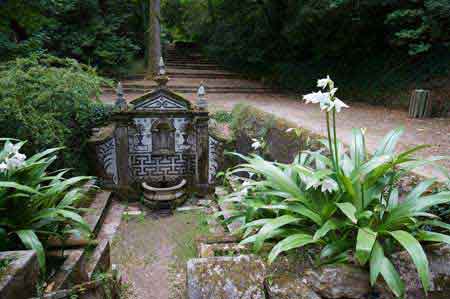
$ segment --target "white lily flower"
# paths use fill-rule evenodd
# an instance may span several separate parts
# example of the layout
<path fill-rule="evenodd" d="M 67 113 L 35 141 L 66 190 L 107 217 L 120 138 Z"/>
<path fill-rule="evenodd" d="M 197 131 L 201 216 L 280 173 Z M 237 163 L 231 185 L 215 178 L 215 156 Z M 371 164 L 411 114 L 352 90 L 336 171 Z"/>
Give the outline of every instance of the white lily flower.
<path fill-rule="evenodd" d="M 328 98 L 323 100 L 323 101 L 320 102 L 320 108 L 322 111 L 325 110 L 330 111 L 332 110 L 334 106 L 334 102 L 328 97 Z"/>
<path fill-rule="evenodd" d="M 338 189 L 338 185 L 333 179 L 327 178 L 326 179 L 322 181 L 321 187 L 321 191 L 324 192 L 330 192 L 330 193 Z"/>
<path fill-rule="evenodd" d="M 22 162 L 24 162 L 26 160 L 26 156 L 27 155 L 23 154 L 17 152 L 13 157 L 14 158 Z"/>
<path fill-rule="evenodd" d="M 321 91 L 317 91 L 319 92 L 314 92 L 303 96 L 303 98 L 307 104 L 309 103 L 318 104 L 316 103 L 321 103 L 330 99 L 330 95 L 328 92 L 324 93 Z"/>
<path fill-rule="evenodd" d="M 303 179 L 303 180 L 306 184 L 306 190 L 310 189 L 312 186 L 315 190 L 316 189 L 321 185 L 321 183 L 319 179 L 308 176 L 304 176 Z"/>
<path fill-rule="evenodd" d="M 289 133 L 295 130 L 295 128 L 289 128 L 284 132 Z"/>
<path fill-rule="evenodd" d="M 334 89 L 334 83 L 329 76 L 328 74 L 327 77 L 323 79 L 319 79 L 317 82 L 317 87 L 323 88 L 324 89 L 328 87 L 329 85 L 330 89 Z"/>
<path fill-rule="evenodd" d="M 337 112 L 339 113 L 342 109 L 343 108 L 349 108 L 349 106 L 347 105 L 339 99 L 337 98 L 336 97 L 333 103 L 336 111 Z"/>
<path fill-rule="evenodd" d="M 3 162 L 4 163 L 0 163 L 0 173 L 6 172 L 8 169 L 8 168 L 7 164 Z"/>
<path fill-rule="evenodd" d="M 24 154 L 16 153 L 13 157 L 5 159 L 5 160 L 7 167 L 8 170 L 11 170 L 19 168 L 23 165 L 26 158 L 26 157 Z"/>
<path fill-rule="evenodd" d="M 262 143 L 258 140 L 256 139 L 252 139 L 253 142 L 251 146 L 254 150 L 256 150 L 262 147 Z"/>
<path fill-rule="evenodd" d="M 7 153 L 11 154 L 15 154 L 18 153 L 19 149 L 20 149 L 20 145 L 19 143 L 14 145 L 15 144 L 13 144 L 9 142 L 8 141 L 5 145 L 5 149 Z"/>

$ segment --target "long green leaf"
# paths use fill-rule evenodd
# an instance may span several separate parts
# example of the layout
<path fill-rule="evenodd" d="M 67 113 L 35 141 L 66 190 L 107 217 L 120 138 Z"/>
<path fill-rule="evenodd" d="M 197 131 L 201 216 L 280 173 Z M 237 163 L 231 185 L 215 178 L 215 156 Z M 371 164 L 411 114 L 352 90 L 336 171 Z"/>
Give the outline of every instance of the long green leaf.
<path fill-rule="evenodd" d="M 10 188 L 15 189 L 29 193 L 35 194 L 39 194 L 39 191 L 38 191 L 33 188 L 23 185 L 13 182 L 4 181 L 0 181 L 0 188 Z"/>
<path fill-rule="evenodd" d="M 296 217 L 289 215 L 283 215 L 283 216 L 275 218 L 271 220 L 262 227 L 258 233 L 263 235 L 283 226 L 294 222 L 298 222 L 300 219 Z"/>
<path fill-rule="evenodd" d="M 396 145 L 404 130 L 402 127 L 393 130 L 388 133 L 382 140 L 378 146 L 374 154 L 376 156 L 377 156 L 394 153 Z"/>
<path fill-rule="evenodd" d="M 315 242 L 325 236 L 329 232 L 338 228 L 337 222 L 335 220 L 331 219 L 330 219 L 326 221 L 323 226 L 318 229 L 315 233 L 313 238 Z"/>
<path fill-rule="evenodd" d="M 396 296 L 398 297 L 402 297 L 405 291 L 405 288 L 404 283 L 393 265 L 389 259 L 385 257 L 383 257 L 380 270 L 385 282 Z"/>
<path fill-rule="evenodd" d="M 371 229 L 367 227 L 365 228 L 361 228 L 358 230 L 356 246 L 356 258 L 361 265 L 364 265 L 369 260 L 371 252 L 377 237 L 377 233 L 371 230 Z"/>
<path fill-rule="evenodd" d="M 16 231 L 16 233 L 21 240 L 25 247 L 29 249 L 35 250 L 36 254 L 38 258 L 38 262 L 41 270 L 41 273 L 45 273 L 46 263 L 45 256 L 45 252 L 42 244 L 37 236 L 33 230 L 18 230 L 20 231 Z"/>
<path fill-rule="evenodd" d="M 428 292 L 430 284 L 430 278 L 429 267 L 427 257 L 422 247 L 418 241 L 409 233 L 405 231 L 398 230 L 398 231 L 389 232 L 390 235 L 395 239 L 404 247 L 411 257 L 416 267 L 423 287 L 426 293 Z"/>
<path fill-rule="evenodd" d="M 354 168 L 359 168 L 366 159 L 366 155 L 365 140 L 364 135 L 361 129 L 354 129 L 356 128 L 352 129 L 352 142 L 350 148 L 350 154 L 354 163 Z"/>
<path fill-rule="evenodd" d="M 401 297 L 404 293 L 404 284 L 400 277 L 398 273 L 390 261 L 385 257 L 383 248 L 380 243 L 376 241 L 373 248 L 370 260 L 370 282 L 372 286 L 374 286 L 380 273 L 388 286 L 397 297 Z"/>
<path fill-rule="evenodd" d="M 426 241 L 443 243 L 450 244 L 450 236 L 441 233 L 426 231 L 420 231 L 416 236 L 418 240 L 422 241 Z"/>
<path fill-rule="evenodd" d="M 370 282 L 372 286 L 374 286 L 379 275 L 381 271 L 382 262 L 384 257 L 384 253 L 383 249 L 381 245 L 378 241 L 375 241 L 371 255 L 370 260 Z"/>
<path fill-rule="evenodd" d="M 354 205 L 350 203 L 346 202 L 342 203 L 336 203 L 336 204 L 341 211 L 354 223 L 356 224 L 357 222 L 356 213 L 357 211 Z"/>
<path fill-rule="evenodd" d="M 286 251 L 304 246 L 315 242 L 312 236 L 307 234 L 296 234 L 288 237 L 284 239 L 275 245 L 271 251 L 268 257 L 269 264 L 270 263 L 271 263 L 276 259 L 279 254 Z"/>

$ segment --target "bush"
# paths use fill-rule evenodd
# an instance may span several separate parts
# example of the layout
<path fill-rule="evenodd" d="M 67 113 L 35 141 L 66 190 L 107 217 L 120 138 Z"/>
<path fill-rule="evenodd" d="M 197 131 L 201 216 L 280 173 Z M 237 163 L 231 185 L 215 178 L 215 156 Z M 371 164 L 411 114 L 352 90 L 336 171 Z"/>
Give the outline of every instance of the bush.
<path fill-rule="evenodd" d="M 64 180 L 63 175 L 68 171 L 62 170 L 48 174 L 47 170 L 56 158 L 55 154 L 59 149 L 48 149 L 27 159 L 26 155 L 19 152 L 26 142 L 21 142 L 14 144 L 7 140 L 0 151 L 0 250 L 14 250 L 26 248 L 35 250 L 37 254 L 39 263 L 43 274 L 45 273 L 45 243 L 51 238 L 61 238 L 76 231 L 89 233 L 89 227 L 81 217 L 78 209 L 74 207 L 83 197 L 83 191 L 77 187 L 91 177 L 75 177 Z"/>
<path fill-rule="evenodd" d="M 5 70 L 1 71 L 0 92 L 0 135 L 28 141 L 24 147 L 24 152 L 30 154 L 48 148 L 67 147 L 60 158 L 55 164 L 58 168 L 75 168 L 77 173 L 87 173 L 86 152 L 86 143 L 92 128 L 107 118 L 108 114 L 107 108 L 96 99 L 100 93 L 100 85 L 107 82 L 97 75 L 94 69 L 78 63 L 72 59 L 60 59 L 47 55 L 33 55 L 29 58 L 20 58 L 6 65 Z"/>

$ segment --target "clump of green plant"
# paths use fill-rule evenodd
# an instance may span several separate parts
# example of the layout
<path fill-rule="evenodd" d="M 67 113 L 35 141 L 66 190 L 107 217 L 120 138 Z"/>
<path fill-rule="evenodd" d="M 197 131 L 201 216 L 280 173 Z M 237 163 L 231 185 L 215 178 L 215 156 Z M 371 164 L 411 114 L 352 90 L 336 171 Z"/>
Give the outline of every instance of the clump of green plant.
<path fill-rule="evenodd" d="M 304 96 L 306 102 L 317 103 L 326 114 L 328 138 L 322 142 L 329 155 L 325 155 L 323 150 L 302 152 L 290 165 L 265 160 L 258 155 L 244 156 L 238 154 L 246 163 L 237 166 L 231 173 L 248 173 L 253 175 L 240 178 L 244 183 L 233 193 L 222 200 L 234 203 L 235 209 L 227 212 L 244 222 L 241 230 L 244 236 L 242 244 L 253 243 L 256 250 L 261 249 L 264 242 L 275 242 L 268 258 L 271 263 L 283 252 L 302 247 L 314 247 L 320 251 L 315 257 L 315 265 L 335 263 L 357 263 L 368 268 L 370 272 L 370 281 L 373 286 L 381 276 L 397 298 L 404 295 L 404 284 L 390 259 L 391 255 L 400 250 L 406 250 L 416 266 L 423 288 L 427 292 L 430 285 L 429 265 L 422 243 L 450 243 L 449 225 L 430 212 L 431 208 L 450 202 L 450 192 L 445 190 L 432 193 L 427 192 L 435 181 L 427 180 L 420 183 L 408 194 L 401 194 L 396 183 L 405 172 L 428 163 L 433 163 L 443 157 L 424 159 L 415 158 L 414 153 L 427 146 L 419 146 L 397 153 L 395 149 L 404 129 L 396 129 L 386 135 L 373 155 L 369 155 L 366 146 L 364 130 L 354 128 L 351 146 L 347 151 L 336 137 L 336 114 L 348 106 L 335 96 L 337 90 L 332 80 L 328 77 L 317 82 L 323 90 Z M 433 231 L 436 227 L 445 231 Z"/>
<path fill-rule="evenodd" d="M 231 123 L 233 117 L 231 112 L 227 111 L 220 110 L 213 113 L 212 112 L 211 118 L 215 120 L 219 123 Z"/>
<path fill-rule="evenodd" d="M 67 148 L 55 163 L 58 168 L 74 168 L 77 173 L 86 173 L 88 169 L 86 160 L 87 140 L 91 133 L 91 129 L 109 117 L 109 111 L 101 102 L 95 99 L 101 94 L 101 84 L 108 83 L 96 74 L 93 68 L 80 64 L 72 59 L 60 59 L 52 56 L 35 54 L 29 57 L 17 59 L 7 64 L 4 70 L 0 71 L 0 131 L 0 135 L 29 141 L 24 145 L 23 151 L 28 154 L 47 148 L 62 147 Z"/>
<path fill-rule="evenodd" d="M 80 215 L 81 209 L 75 206 L 84 196 L 81 185 L 91 179 L 91 177 L 82 176 L 65 179 L 64 176 L 69 170 L 63 170 L 48 172 L 49 167 L 56 159 L 56 153 L 61 149 L 55 148 L 46 150 L 27 158 L 25 154 L 19 152 L 26 142 L 13 143 L 9 140 L 0 139 L 5 144 L 0 151 L 0 250 L 32 249 L 36 251 L 42 274 L 46 269 L 46 261 L 45 250 L 47 242 L 50 238 L 63 239 L 70 234 L 79 233 L 89 234 L 89 227 Z"/>

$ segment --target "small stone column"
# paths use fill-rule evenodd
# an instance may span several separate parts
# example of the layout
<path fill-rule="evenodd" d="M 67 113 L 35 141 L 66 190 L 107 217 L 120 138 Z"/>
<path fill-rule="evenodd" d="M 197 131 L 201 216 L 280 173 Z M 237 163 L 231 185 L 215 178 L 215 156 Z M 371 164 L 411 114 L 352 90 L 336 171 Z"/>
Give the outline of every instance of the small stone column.
<path fill-rule="evenodd" d="M 209 134 L 208 125 L 209 119 L 208 112 L 204 112 L 197 116 L 195 122 L 197 141 L 196 147 L 197 149 L 197 156 L 196 183 L 196 189 L 200 196 L 206 196 L 209 192 Z"/>
<path fill-rule="evenodd" d="M 120 191 L 126 194 L 130 186 L 129 160 L 128 137 L 128 125 L 126 121 L 121 120 L 117 122 L 117 126 L 115 131 L 116 153 L 117 169 L 118 179 L 118 183 Z"/>

